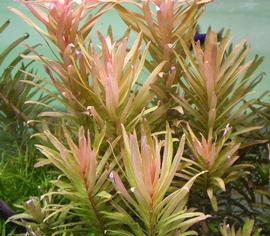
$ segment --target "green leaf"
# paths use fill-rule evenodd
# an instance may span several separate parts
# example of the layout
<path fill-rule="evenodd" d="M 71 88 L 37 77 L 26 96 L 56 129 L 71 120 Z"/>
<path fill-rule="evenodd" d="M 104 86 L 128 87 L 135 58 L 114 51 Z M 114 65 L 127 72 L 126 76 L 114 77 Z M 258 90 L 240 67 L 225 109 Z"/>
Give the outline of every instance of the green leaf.
<path fill-rule="evenodd" d="M 245 236 L 251 236 L 253 229 L 254 224 L 254 220 L 250 220 L 250 219 L 246 221 L 243 227 L 243 231 L 242 235 Z"/>
<path fill-rule="evenodd" d="M 225 184 L 222 178 L 216 177 L 214 177 L 213 180 L 216 185 L 223 191 L 225 192 L 226 190 Z"/>

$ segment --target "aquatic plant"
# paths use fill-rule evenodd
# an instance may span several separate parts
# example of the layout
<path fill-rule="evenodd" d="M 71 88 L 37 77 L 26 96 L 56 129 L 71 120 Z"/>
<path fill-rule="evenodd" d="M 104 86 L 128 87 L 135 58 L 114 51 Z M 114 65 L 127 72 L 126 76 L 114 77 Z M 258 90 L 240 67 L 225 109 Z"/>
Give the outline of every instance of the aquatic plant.
<path fill-rule="evenodd" d="M 162 235 L 253 235 L 261 235 L 257 227 L 266 226 L 253 207 L 260 192 L 269 197 L 264 175 L 269 170 L 269 166 L 261 166 L 248 157 L 250 147 L 258 148 L 269 139 L 261 134 L 263 123 L 258 115 L 266 113 L 256 101 L 247 96 L 262 79 L 253 75 L 263 59 L 257 56 L 247 62 L 249 49 L 245 40 L 235 46 L 231 44 L 229 31 L 218 35 L 210 28 L 206 34 L 197 34 L 199 19 L 208 0 L 175 1 L 171 0 L 149 1 L 108 1 L 35 0 L 22 1 L 36 19 L 32 20 L 17 9 L 10 9 L 42 35 L 52 56 L 40 55 L 34 47 L 29 47 L 23 57 L 25 62 L 34 60 L 44 66 L 49 81 L 30 72 L 34 81 L 28 82 L 38 91 L 44 91 L 46 99 L 37 102 L 48 109 L 37 114 L 32 112 L 33 120 L 44 118 L 35 135 L 37 139 L 36 147 L 43 156 L 34 166 L 42 170 L 46 165 L 48 170 L 49 187 L 42 196 L 34 197 L 22 205 L 23 213 L 10 217 L 9 221 L 23 226 L 30 233 L 37 235 Z M 109 27 L 106 35 L 95 29 L 96 21 L 114 8 L 129 29 L 118 40 L 113 37 L 113 27 Z M 253 190 L 239 185 L 253 176 L 253 168 L 260 174 L 263 188 L 258 189 L 250 202 L 237 202 L 239 193 L 243 199 Z M 47 102 L 52 100 L 59 105 L 50 110 Z M 95 45 L 94 34 L 95 31 L 100 45 Z M 249 216 L 255 219 L 244 222 Z M 248 114 L 249 109 L 258 111 Z M 235 206 L 241 207 L 241 213 Z M 262 234 L 268 229 L 262 229 Z"/>

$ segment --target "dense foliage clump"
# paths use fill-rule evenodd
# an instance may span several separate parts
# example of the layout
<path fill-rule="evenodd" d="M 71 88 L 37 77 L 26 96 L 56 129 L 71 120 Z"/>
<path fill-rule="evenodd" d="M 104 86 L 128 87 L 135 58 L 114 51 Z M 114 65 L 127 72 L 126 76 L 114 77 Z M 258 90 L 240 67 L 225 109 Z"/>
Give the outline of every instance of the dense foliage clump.
<path fill-rule="evenodd" d="M 10 9 L 42 35 L 52 56 L 40 55 L 38 45 L 30 46 L 2 70 L 0 85 L 0 125 L 1 139 L 0 198 L 10 205 L 18 207 L 17 214 L 11 212 L 2 224 L 1 235 L 23 233 L 42 236 L 61 235 L 134 235 L 138 236 L 191 235 L 255 236 L 260 235 L 269 235 L 269 216 L 270 208 L 268 144 L 269 106 L 266 95 L 259 98 L 250 98 L 250 94 L 263 77 L 255 72 L 263 60 L 258 55 L 250 59 L 246 39 L 235 45 L 230 42 L 230 31 L 214 32 L 210 27 L 206 34 L 199 34 L 197 25 L 205 7 L 211 0 L 174 1 L 170 0 L 137 1 L 65 0 L 35 0 L 21 2 L 37 20 L 32 20 L 17 9 Z M 106 34 L 101 33 L 95 26 L 101 16 L 112 10 L 116 11 L 127 26 L 127 30 L 121 38 L 113 38 L 114 29 L 109 27 Z M 13 42 L 0 56 L 0 67 L 10 51 L 27 39 L 27 35 Z M 40 63 L 44 68 L 48 77 L 43 78 L 32 63 Z M 95 34 L 98 38 L 99 46 L 92 40 Z M 0 29 L 1 34 L 9 23 L 5 23 Z M 3 206 L 0 212 L 5 218 L 5 210 Z"/>

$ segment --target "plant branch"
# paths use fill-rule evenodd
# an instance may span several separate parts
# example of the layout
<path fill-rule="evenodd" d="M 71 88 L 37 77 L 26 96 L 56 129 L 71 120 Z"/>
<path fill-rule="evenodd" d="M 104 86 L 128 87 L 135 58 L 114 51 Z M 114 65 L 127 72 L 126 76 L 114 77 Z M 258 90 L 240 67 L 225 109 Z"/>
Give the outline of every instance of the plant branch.
<path fill-rule="evenodd" d="M 0 97 L 4 102 L 7 106 L 9 106 L 15 114 L 19 117 L 21 117 L 21 119 L 27 123 L 29 120 L 30 119 L 26 116 L 24 112 L 20 110 L 13 104 L 11 100 L 6 97 L 1 91 L 0 93 Z M 29 125 L 36 131 L 38 131 L 34 125 L 30 123 L 27 125 Z"/>
<path fill-rule="evenodd" d="M 13 101 L 9 101 L 11 100 L 7 98 L 4 94 L 0 92 L 0 96 L 2 100 L 6 103 L 6 105 L 10 107 L 16 115 L 20 117 L 26 122 L 28 121 L 28 117 L 20 110 L 11 102 Z"/>
<path fill-rule="evenodd" d="M 94 199 L 91 193 L 88 193 L 88 199 L 93 209 L 99 225 L 103 235 L 104 235 L 105 229 L 104 231 L 104 226 L 102 225 L 104 225 L 100 214 L 98 210 Z"/>

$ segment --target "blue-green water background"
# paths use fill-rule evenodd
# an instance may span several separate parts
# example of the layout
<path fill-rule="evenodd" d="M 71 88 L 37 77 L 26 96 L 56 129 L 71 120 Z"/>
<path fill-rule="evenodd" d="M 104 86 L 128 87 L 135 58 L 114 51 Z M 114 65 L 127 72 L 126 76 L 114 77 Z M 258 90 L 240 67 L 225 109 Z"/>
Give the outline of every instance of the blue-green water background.
<path fill-rule="evenodd" d="M 257 96 L 269 88 L 270 70 L 270 49 L 269 45 L 270 41 L 270 0 L 217 0 L 213 2 L 215 3 L 209 4 L 204 15 L 201 19 L 200 25 L 203 32 L 210 26 L 218 32 L 221 28 L 230 28 L 232 32 L 233 40 L 235 43 L 243 38 L 247 38 L 251 47 L 251 55 L 258 54 L 265 57 L 265 60 L 258 72 L 266 72 L 265 80 L 260 84 L 255 92 L 252 96 Z M 14 7 L 20 9 L 26 14 L 30 16 L 29 12 L 19 3 L 11 0 L 0 0 L 0 25 L 9 18 L 11 21 L 11 25 L 7 31 L 0 38 L 0 51 L 13 40 L 27 32 L 31 35 L 26 44 L 32 45 L 43 41 L 40 36 L 18 17 L 16 15 L 9 11 L 8 7 Z M 111 11 L 100 19 L 96 27 L 101 31 L 105 32 L 109 25 L 112 24 L 115 37 L 120 37 L 125 30 L 125 26 L 121 20 L 114 11 Z M 45 44 L 38 50 L 42 53 L 48 54 L 48 49 Z M 12 56 L 20 51 L 14 51 Z M 22 48 L 17 49 L 22 51 Z"/>

